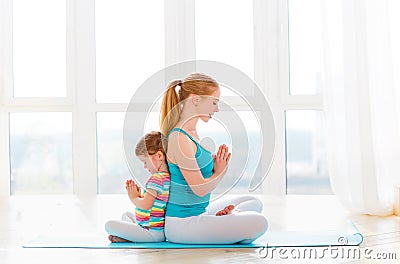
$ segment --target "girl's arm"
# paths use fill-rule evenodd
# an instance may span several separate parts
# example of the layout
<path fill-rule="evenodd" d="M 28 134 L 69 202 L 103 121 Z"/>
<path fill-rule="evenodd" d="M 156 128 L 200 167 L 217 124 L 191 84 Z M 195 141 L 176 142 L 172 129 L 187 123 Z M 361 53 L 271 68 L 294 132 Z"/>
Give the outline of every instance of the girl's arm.
<path fill-rule="evenodd" d="M 142 198 L 140 195 L 140 188 L 136 183 L 131 180 L 129 180 L 128 182 L 127 180 L 126 190 L 127 188 L 128 195 L 131 201 L 136 207 L 144 210 L 148 210 L 153 206 L 155 199 L 157 195 L 157 191 L 149 188 L 146 191 L 146 192 Z"/>
<path fill-rule="evenodd" d="M 172 146 L 171 152 L 177 165 L 178 165 L 183 176 L 194 193 L 201 197 L 206 195 L 216 188 L 218 184 L 222 179 L 226 171 L 231 155 L 225 145 L 220 146 L 216 155 L 214 155 L 214 172 L 209 178 L 205 179 L 201 173 L 196 160 L 195 155 L 196 151 L 193 147 L 192 142 L 187 137 L 177 136 L 180 133 L 175 133 L 170 136 L 168 148 Z"/>

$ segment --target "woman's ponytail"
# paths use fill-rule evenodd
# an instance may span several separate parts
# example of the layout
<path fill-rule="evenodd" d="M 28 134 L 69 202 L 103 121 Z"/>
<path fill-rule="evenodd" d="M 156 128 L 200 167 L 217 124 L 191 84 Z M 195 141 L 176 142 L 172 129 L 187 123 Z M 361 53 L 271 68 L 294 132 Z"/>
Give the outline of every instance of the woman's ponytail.
<path fill-rule="evenodd" d="M 177 123 L 180 117 L 181 107 L 180 103 L 187 99 L 191 94 L 200 95 L 211 95 L 219 87 L 217 82 L 212 78 L 204 74 L 200 73 L 191 73 L 184 79 L 182 81 L 178 80 L 172 81 L 168 86 L 163 98 L 161 108 L 160 129 L 163 135 L 167 137 L 169 133 L 174 127 Z M 179 94 L 174 90 L 178 85 L 180 86 Z"/>
<path fill-rule="evenodd" d="M 179 119 L 180 111 L 180 100 L 176 91 L 175 90 L 176 86 L 181 84 L 181 81 L 177 80 L 171 82 L 168 86 L 166 91 L 164 95 L 161 107 L 160 130 L 164 136 L 168 136 L 169 133 L 172 129 L 177 123 Z"/>

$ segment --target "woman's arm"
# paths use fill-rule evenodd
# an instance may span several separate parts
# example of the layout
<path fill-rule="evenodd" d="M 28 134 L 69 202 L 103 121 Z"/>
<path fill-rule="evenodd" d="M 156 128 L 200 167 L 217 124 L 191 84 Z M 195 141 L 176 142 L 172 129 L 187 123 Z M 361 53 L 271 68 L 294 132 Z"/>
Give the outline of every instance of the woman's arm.
<path fill-rule="evenodd" d="M 217 153 L 214 156 L 214 172 L 209 178 L 205 179 L 201 173 L 195 157 L 196 150 L 193 146 L 191 140 L 183 136 L 176 136 L 180 133 L 175 133 L 170 136 L 168 146 L 171 150 L 168 152 L 172 154 L 176 163 L 179 167 L 182 174 L 193 192 L 197 195 L 202 197 L 214 190 L 223 177 L 227 169 L 231 154 L 229 153 L 228 148 L 224 145 L 220 146 Z"/>

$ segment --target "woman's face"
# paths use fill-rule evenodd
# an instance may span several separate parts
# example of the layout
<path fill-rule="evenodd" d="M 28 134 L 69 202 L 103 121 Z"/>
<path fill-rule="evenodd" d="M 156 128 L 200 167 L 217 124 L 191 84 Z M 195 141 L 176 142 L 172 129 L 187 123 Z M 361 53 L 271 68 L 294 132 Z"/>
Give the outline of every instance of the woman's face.
<path fill-rule="evenodd" d="M 207 95 L 199 96 L 199 101 L 197 107 L 197 113 L 202 121 L 207 122 L 211 119 L 214 114 L 214 113 L 219 111 L 218 105 L 220 96 L 220 90 L 218 87 L 211 95 Z"/>

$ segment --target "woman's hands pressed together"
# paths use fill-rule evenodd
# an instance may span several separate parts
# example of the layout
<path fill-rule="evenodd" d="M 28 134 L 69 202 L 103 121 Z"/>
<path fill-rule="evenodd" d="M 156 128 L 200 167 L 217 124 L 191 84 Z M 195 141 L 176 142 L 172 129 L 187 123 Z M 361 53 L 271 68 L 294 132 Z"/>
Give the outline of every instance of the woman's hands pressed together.
<path fill-rule="evenodd" d="M 214 173 L 215 173 L 219 176 L 220 176 L 224 175 L 228 167 L 229 162 L 231 155 L 231 154 L 228 149 L 228 148 L 225 144 L 221 144 L 223 145 L 220 145 L 218 150 L 217 153 L 213 155 L 214 161 Z"/>

